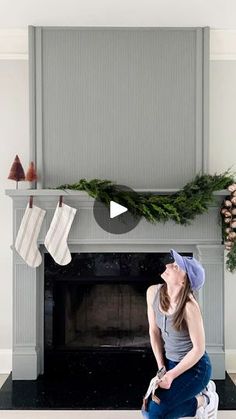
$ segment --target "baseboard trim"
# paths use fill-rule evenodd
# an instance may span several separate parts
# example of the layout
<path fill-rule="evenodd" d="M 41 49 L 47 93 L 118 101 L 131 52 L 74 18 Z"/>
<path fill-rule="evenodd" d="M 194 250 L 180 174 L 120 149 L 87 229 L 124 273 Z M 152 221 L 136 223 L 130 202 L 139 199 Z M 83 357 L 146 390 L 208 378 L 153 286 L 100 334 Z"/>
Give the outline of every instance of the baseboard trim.
<path fill-rule="evenodd" d="M 10 349 L 0 349 L 0 374 L 8 374 L 11 372 L 12 368 L 12 350 Z"/>
<path fill-rule="evenodd" d="M 236 350 L 234 349 L 227 349 L 229 350 L 225 350 L 225 355 L 226 367 L 226 371 L 230 373 L 236 373 Z"/>

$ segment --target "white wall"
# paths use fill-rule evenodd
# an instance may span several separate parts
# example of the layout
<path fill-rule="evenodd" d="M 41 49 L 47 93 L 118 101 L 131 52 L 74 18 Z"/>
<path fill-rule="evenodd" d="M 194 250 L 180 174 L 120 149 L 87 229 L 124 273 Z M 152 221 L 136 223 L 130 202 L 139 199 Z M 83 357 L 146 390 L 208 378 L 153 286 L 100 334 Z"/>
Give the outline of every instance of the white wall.
<path fill-rule="evenodd" d="M 12 224 L 11 200 L 4 195 L 4 190 L 14 188 L 14 182 L 6 179 L 16 153 L 20 156 L 23 165 L 26 170 L 29 162 L 28 95 L 28 64 L 25 58 L 25 50 L 22 55 L 19 51 L 11 56 L 19 60 L 2 60 L 0 51 L 0 112 L 1 117 L 0 132 L 0 204 L 1 211 L 0 228 L 3 239 L 1 243 L 0 259 L 2 275 L 0 281 L 0 372 L 7 372 L 11 370 L 12 320 L 12 279 L 11 264 Z M 235 115 L 236 103 L 236 32 L 211 31 L 211 55 L 212 59 L 210 67 L 210 134 L 209 173 L 221 172 L 234 165 L 234 169 L 236 172 L 236 119 Z M 236 305 L 234 296 L 236 295 L 236 275 L 226 273 L 225 282 L 225 336 L 227 353 L 226 360 L 229 371 L 236 371 L 236 336 L 235 331 Z M 19 184 L 20 188 L 28 187 L 27 182 Z M 5 50 L 2 58 L 7 58 Z"/>
<path fill-rule="evenodd" d="M 236 60 L 215 60 L 210 62 L 210 138 L 209 169 L 211 173 L 216 172 L 221 172 L 230 167 L 236 172 L 236 119 L 235 115 L 236 103 Z"/>
<path fill-rule="evenodd" d="M 210 69 L 210 150 L 209 169 L 211 173 L 218 172 L 222 172 L 228 168 L 232 167 L 232 171 L 236 172 L 236 116 L 235 112 L 236 108 L 236 60 L 216 60 L 211 62 Z M 236 308 L 236 274 L 232 274 L 226 271 L 225 278 L 225 336 L 226 358 L 226 368 L 232 372 L 236 372 L 236 335 L 235 330 Z"/>
<path fill-rule="evenodd" d="M 28 106 L 28 62 L 17 60 L 0 60 L 0 207 L 1 211 L 0 224 L 1 237 L 0 254 L 0 264 L 1 268 L 0 285 L 0 372 L 8 372 L 11 368 L 12 325 L 12 253 L 10 247 L 12 243 L 12 200 L 5 196 L 5 189 L 10 189 L 15 188 L 15 182 L 7 179 L 11 166 L 16 154 L 19 154 L 23 167 L 27 170 L 29 162 L 29 136 L 28 121 L 29 117 Z M 28 182 L 20 182 L 18 188 L 29 187 Z"/>

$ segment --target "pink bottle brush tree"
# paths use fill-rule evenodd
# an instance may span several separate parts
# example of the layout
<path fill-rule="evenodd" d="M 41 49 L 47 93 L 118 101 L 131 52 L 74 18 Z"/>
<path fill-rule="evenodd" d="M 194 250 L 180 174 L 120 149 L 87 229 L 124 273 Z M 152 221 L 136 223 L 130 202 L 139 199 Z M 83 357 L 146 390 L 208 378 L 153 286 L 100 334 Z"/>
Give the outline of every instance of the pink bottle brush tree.
<path fill-rule="evenodd" d="M 25 179 L 25 173 L 18 155 L 17 154 L 12 165 L 10 171 L 8 178 L 8 179 L 15 180 L 16 182 L 16 189 L 18 189 L 18 182 L 20 181 L 24 181 Z"/>
<path fill-rule="evenodd" d="M 25 179 L 30 182 L 35 182 L 38 178 L 34 163 L 32 160 L 26 174 L 26 178 Z"/>

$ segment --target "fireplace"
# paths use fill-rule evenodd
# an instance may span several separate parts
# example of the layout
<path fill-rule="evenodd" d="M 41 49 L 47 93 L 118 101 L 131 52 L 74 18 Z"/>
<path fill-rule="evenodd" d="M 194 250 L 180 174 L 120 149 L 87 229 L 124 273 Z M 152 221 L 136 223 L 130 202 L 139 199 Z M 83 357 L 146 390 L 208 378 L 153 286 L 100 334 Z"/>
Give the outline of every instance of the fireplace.
<path fill-rule="evenodd" d="M 142 219 L 136 228 L 125 234 L 114 235 L 103 230 L 97 224 L 93 216 L 93 200 L 85 192 L 48 190 L 10 190 L 6 193 L 13 198 L 13 244 L 30 195 L 34 196 L 34 204 L 47 211 L 38 240 L 38 246 L 41 253 L 43 262 L 38 268 L 34 269 L 27 266 L 17 253 L 13 250 L 13 365 L 12 374 L 13 380 L 32 380 L 47 372 L 51 356 L 53 360 L 51 369 L 58 372 L 65 370 L 73 372 L 78 364 L 78 352 L 80 357 L 83 373 L 94 370 L 93 365 L 89 366 L 88 361 L 98 360 L 98 352 L 103 367 L 100 372 L 116 357 L 115 365 L 123 365 L 121 353 L 131 354 L 127 365 L 134 363 L 134 370 L 140 364 L 140 373 L 148 368 L 154 369 L 144 363 L 153 361 L 153 356 L 148 357 L 148 340 L 145 293 L 149 284 L 158 282 L 157 255 L 168 253 L 171 247 L 183 254 L 191 254 L 202 262 L 206 271 L 206 282 L 198 297 L 205 325 L 207 350 L 213 363 L 213 379 L 225 378 L 224 341 L 224 251 L 219 220 L 219 208 L 223 193 L 215 194 L 215 200 L 207 212 L 199 216 L 188 226 L 181 226 L 171 222 L 152 224 Z M 60 194 L 68 205 L 78 209 L 68 239 L 68 245 L 73 257 L 71 265 L 51 269 L 53 264 L 43 244 L 47 232 Z M 143 316 L 142 323 L 137 322 L 128 329 L 128 316 L 125 310 L 126 300 L 133 299 L 129 309 L 134 313 L 142 309 Z M 98 318 L 94 317 L 93 304 L 96 299 L 99 312 Z M 90 315 L 91 330 L 86 330 L 88 323 L 84 317 Z M 77 264 L 76 275 L 70 273 L 70 268 Z M 64 311 L 57 311 L 58 304 L 64 304 Z M 81 312 L 83 306 L 91 307 L 85 310 L 83 319 Z M 61 362 L 64 350 L 64 358 L 69 358 L 69 362 Z M 130 271 L 127 267 L 129 258 L 132 259 Z M 108 329 L 103 329 L 104 318 L 107 322 Z M 55 292 L 52 294 L 52 283 L 56 283 Z M 150 258 L 150 263 L 145 263 L 143 258 Z M 145 271 L 145 265 L 154 270 Z M 67 326 L 62 328 L 57 325 L 63 324 Z M 118 306 L 122 308 L 118 316 Z M 48 315 L 48 323 L 43 322 Z M 118 305 L 119 297 L 123 303 Z M 110 299 L 114 302 L 112 309 Z M 88 346 L 91 353 L 88 357 Z M 113 308 L 116 314 L 112 313 Z"/>

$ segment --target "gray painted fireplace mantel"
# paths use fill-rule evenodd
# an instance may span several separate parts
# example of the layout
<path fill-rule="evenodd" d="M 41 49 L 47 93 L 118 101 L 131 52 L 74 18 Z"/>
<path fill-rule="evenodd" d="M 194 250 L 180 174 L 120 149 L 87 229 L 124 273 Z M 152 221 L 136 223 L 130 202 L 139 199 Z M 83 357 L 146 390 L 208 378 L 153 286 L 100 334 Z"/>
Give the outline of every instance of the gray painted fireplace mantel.
<path fill-rule="evenodd" d="M 224 328 L 224 251 L 221 236 L 221 226 L 219 220 L 219 204 L 225 191 L 220 192 L 215 195 L 215 201 L 206 213 L 197 217 L 189 226 L 181 226 L 172 222 L 152 224 L 142 219 L 136 228 L 126 234 L 114 235 L 106 232 L 98 226 L 93 216 L 93 199 L 83 192 L 50 190 L 36 190 L 7 190 L 6 194 L 13 199 L 13 369 L 12 374 L 13 380 L 26 379 L 35 379 L 44 372 L 44 332 L 43 328 L 44 312 L 44 262 L 37 268 L 31 268 L 24 262 L 14 249 L 15 238 L 30 195 L 34 195 L 34 204 L 46 210 L 46 214 L 38 240 L 38 246 L 42 254 L 46 251 L 43 244 L 45 235 L 49 227 L 60 194 L 64 196 L 64 202 L 78 209 L 67 241 L 71 252 L 166 252 L 172 247 L 181 252 L 192 252 L 194 256 L 202 262 L 206 271 L 206 282 L 199 294 L 199 302 L 202 310 L 205 327 L 207 348 L 213 364 L 213 378 L 218 379 L 225 377 Z M 167 193 L 172 191 L 161 191 Z"/>

